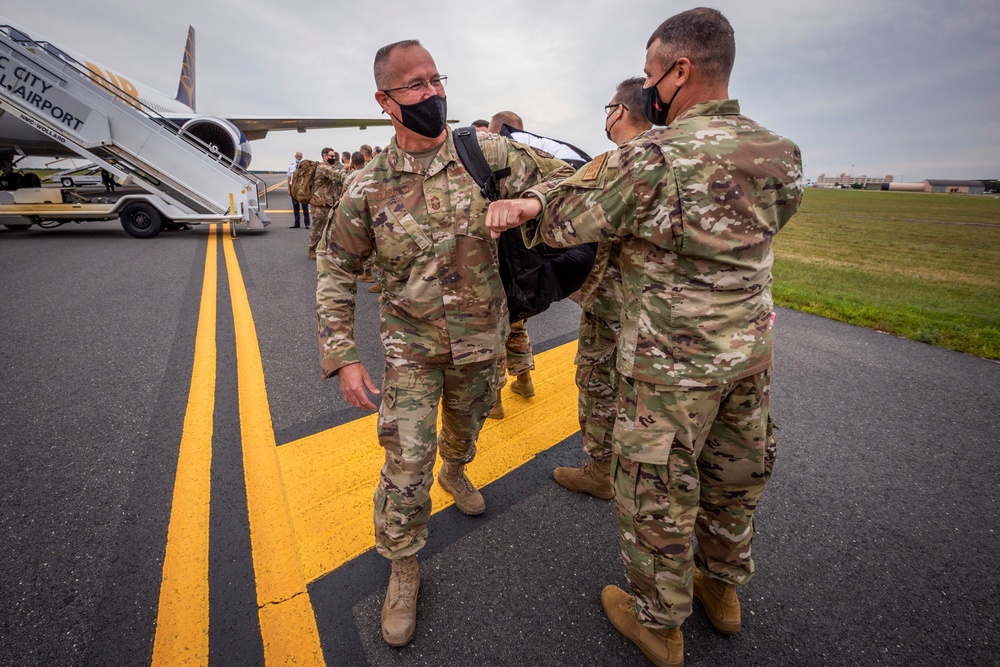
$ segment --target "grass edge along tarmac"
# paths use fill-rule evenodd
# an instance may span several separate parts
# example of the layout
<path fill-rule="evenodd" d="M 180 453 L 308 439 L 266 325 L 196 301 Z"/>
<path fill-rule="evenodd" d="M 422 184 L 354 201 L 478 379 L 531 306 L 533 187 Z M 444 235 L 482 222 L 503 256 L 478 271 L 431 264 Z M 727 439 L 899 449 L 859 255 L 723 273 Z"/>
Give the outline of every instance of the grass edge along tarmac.
<path fill-rule="evenodd" d="M 1000 361 L 1000 198 L 981 196 L 806 189 L 802 209 L 775 239 L 774 300 L 779 305 L 990 359 Z"/>

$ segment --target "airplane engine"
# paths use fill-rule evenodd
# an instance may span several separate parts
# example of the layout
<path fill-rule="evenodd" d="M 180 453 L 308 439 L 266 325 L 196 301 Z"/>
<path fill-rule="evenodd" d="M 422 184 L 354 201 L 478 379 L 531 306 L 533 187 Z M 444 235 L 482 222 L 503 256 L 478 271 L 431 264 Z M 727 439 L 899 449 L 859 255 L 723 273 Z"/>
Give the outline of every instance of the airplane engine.
<path fill-rule="evenodd" d="M 181 128 L 182 132 L 195 137 L 212 148 L 216 152 L 228 158 L 243 168 L 248 168 L 251 162 L 252 152 L 249 141 L 241 130 L 225 119 L 208 116 L 199 116 L 186 121 Z"/>

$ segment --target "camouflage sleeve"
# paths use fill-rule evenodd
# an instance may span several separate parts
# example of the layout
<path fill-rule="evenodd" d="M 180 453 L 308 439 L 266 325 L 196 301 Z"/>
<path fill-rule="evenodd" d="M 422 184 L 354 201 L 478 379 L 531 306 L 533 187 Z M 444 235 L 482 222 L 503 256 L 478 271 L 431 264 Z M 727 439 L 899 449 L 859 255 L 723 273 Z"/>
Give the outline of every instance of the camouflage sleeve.
<path fill-rule="evenodd" d="M 317 255 L 317 305 L 320 360 L 323 377 L 333 377 L 341 367 L 360 361 L 354 336 L 354 313 L 357 275 L 361 274 L 364 261 L 373 251 L 365 202 L 363 194 L 359 200 L 344 196 L 327 227 Z"/>
<path fill-rule="evenodd" d="M 480 142 L 488 164 L 495 170 L 510 166 L 511 174 L 499 182 L 500 198 L 516 198 L 530 188 L 540 185 L 549 180 L 559 181 L 573 174 L 574 170 L 571 166 L 543 151 L 537 150 L 525 144 L 498 135 L 480 136 Z"/>
<path fill-rule="evenodd" d="M 527 245 L 535 245 L 542 242 L 555 247 L 569 247 L 584 243 L 607 241 L 629 233 L 635 233 L 636 196 L 642 188 L 636 188 L 635 164 L 642 163 L 643 180 L 651 185 L 650 192 L 643 192 L 643 202 L 658 202 L 659 189 L 667 185 L 667 179 L 663 178 L 665 167 L 662 156 L 658 151 L 649 151 L 643 155 L 637 155 L 639 147 L 627 145 L 621 149 L 602 154 L 564 180 L 550 179 L 530 189 L 524 194 L 540 198 L 544 210 L 539 219 L 525 224 L 521 230 Z"/>

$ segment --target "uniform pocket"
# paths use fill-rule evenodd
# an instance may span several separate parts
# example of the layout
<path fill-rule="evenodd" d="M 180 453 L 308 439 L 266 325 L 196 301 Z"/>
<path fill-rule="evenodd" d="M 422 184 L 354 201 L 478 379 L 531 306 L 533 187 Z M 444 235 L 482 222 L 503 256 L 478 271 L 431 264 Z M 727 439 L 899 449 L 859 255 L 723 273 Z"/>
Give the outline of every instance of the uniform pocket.
<path fill-rule="evenodd" d="M 373 233 L 375 237 L 376 252 L 374 261 L 377 267 L 386 272 L 397 273 L 409 266 L 413 261 L 431 246 L 431 241 L 424 233 L 420 226 L 398 199 L 393 198 L 373 217 Z"/>
<path fill-rule="evenodd" d="M 672 396 L 656 390 L 655 385 L 625 377 L 619 384 L 619 400 L 618 415 L 614 429 L 614 446 L 615 452 L 633 461 L 659 465 L 668 465 L 676 434 L 676 426 L 665 416 Z"/>

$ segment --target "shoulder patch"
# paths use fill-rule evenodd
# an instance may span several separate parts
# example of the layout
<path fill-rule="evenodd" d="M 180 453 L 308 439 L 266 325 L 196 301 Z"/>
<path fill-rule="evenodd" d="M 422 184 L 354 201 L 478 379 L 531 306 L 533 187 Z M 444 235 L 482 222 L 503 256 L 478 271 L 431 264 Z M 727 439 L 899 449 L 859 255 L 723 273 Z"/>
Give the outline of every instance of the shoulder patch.
<path fill-rule="evenodd" d="M 597 179 L 603 168 L 609 154 L 604 153 L 593 160 L 589 165 L 584 173 L 581 177 L 581 181 L 593 181 Z"/>

